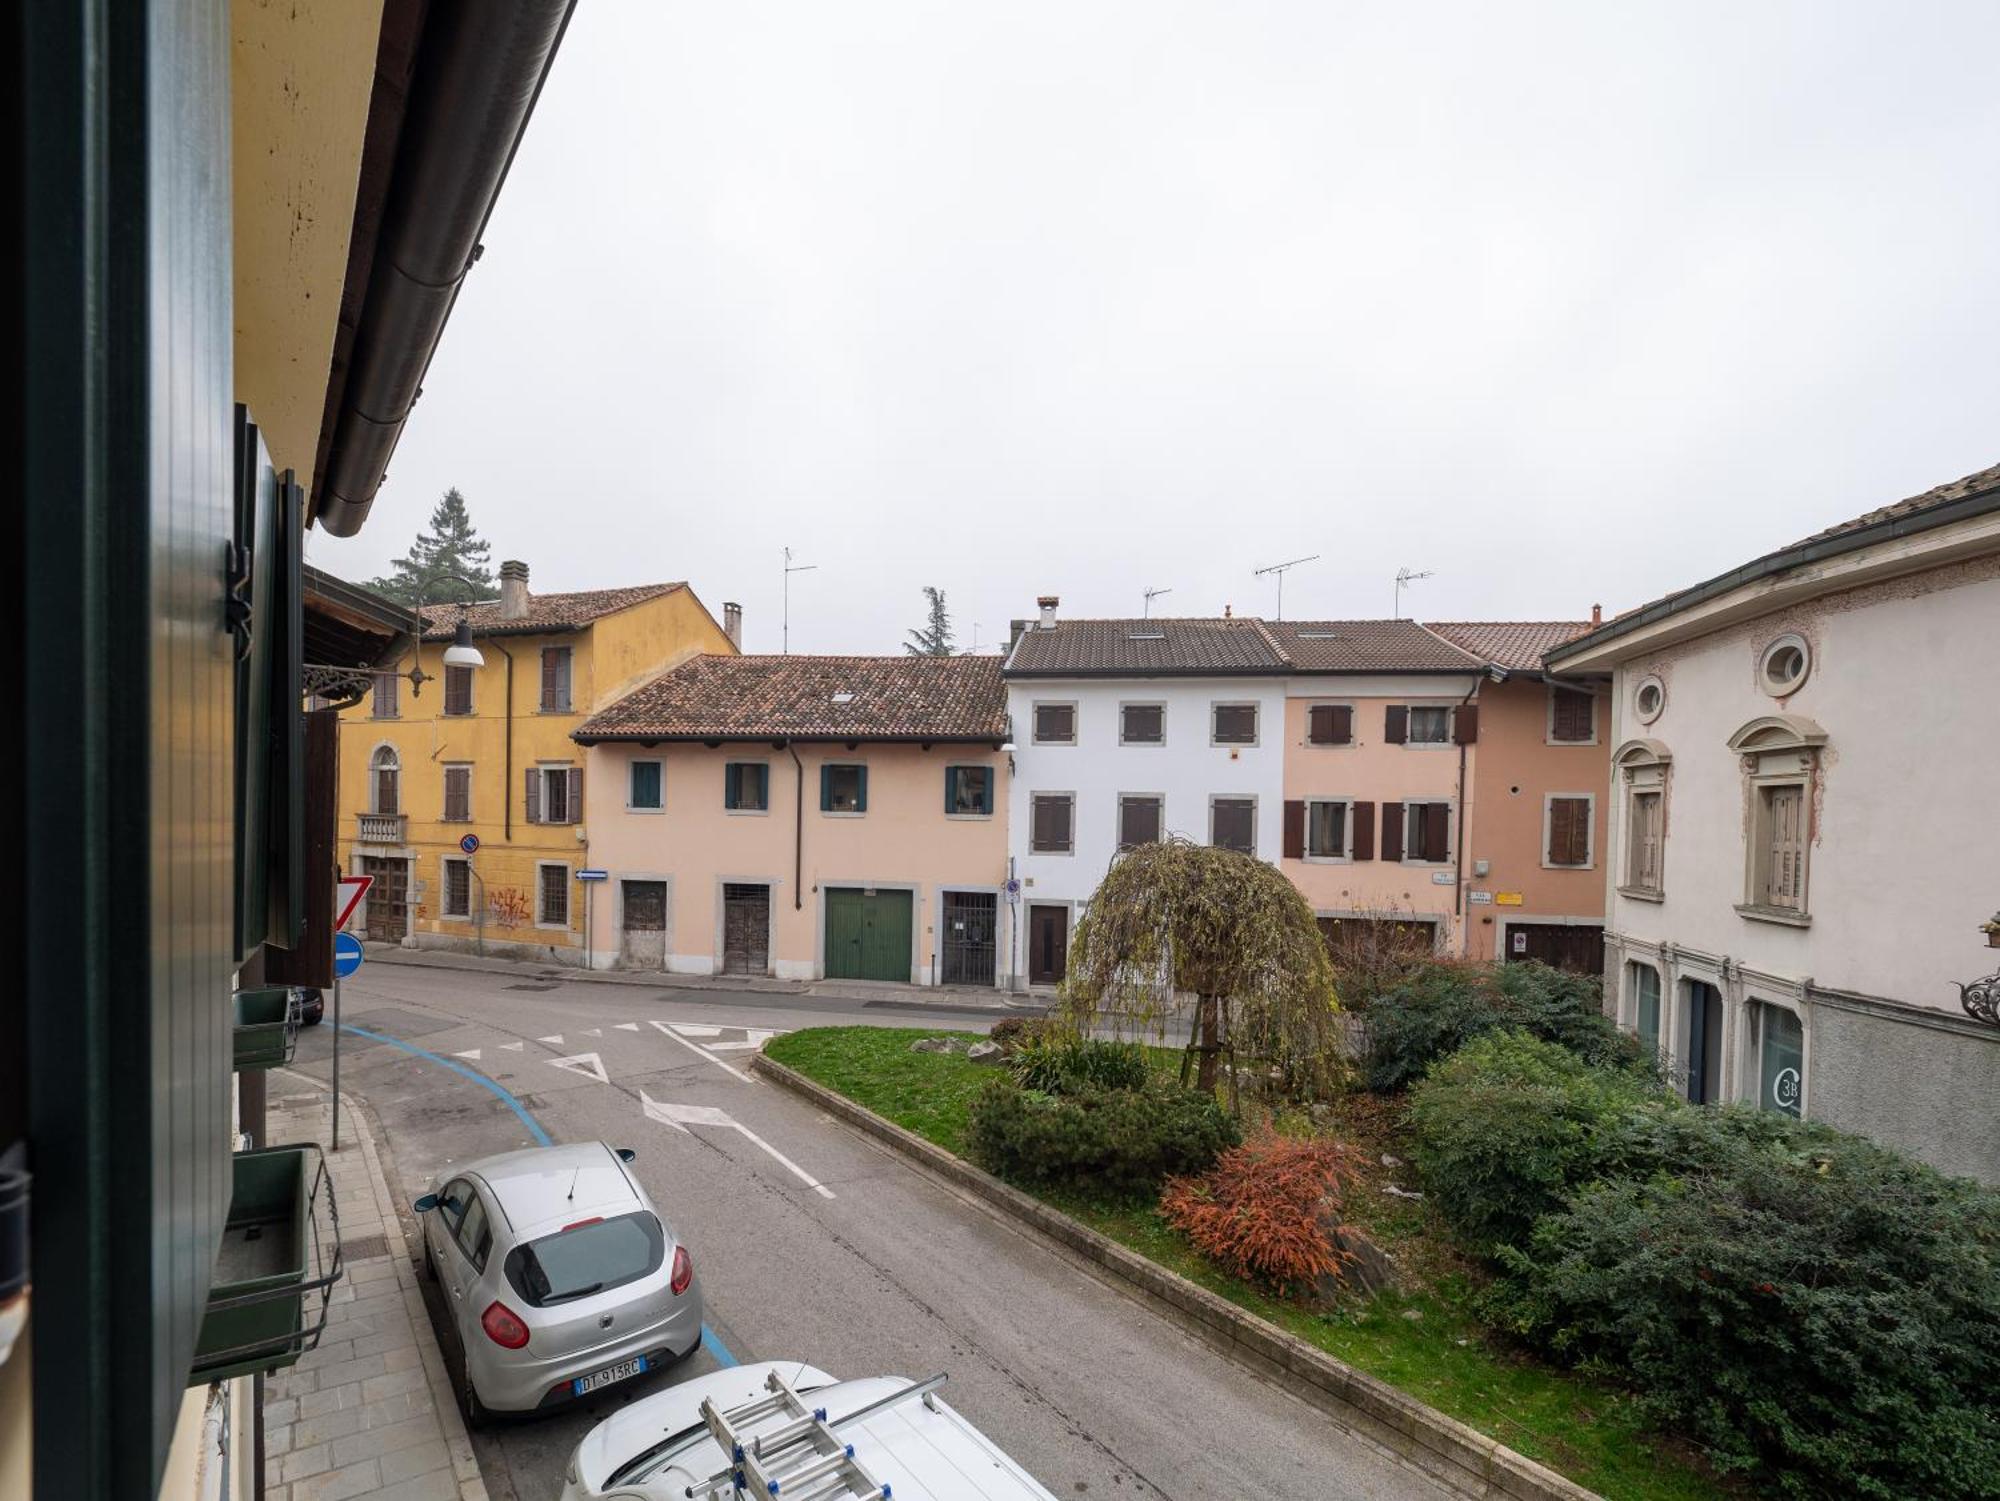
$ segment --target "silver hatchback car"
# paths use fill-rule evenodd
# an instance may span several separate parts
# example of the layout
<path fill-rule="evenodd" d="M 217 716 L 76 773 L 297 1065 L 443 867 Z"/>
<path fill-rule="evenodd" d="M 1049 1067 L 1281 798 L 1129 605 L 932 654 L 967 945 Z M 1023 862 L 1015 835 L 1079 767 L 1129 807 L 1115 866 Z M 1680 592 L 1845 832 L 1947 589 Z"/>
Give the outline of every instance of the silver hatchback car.
<path fill-rule="evenodd" d="M 599 1142 L 521 1150 L 484 1159 L 461 1168 L 414 1204 L 423 1229 L 425 1272 L 440 1282 L 463 1354 L 463 1397 L 469 1419 L 477 1423 L 492 1411 L 522 1412 L 552 1406 L 669 1364 L 692 1352 L 702 1337 L 702 1299 L 691 1258 L 625 1165 L 632 1155 Z"/>

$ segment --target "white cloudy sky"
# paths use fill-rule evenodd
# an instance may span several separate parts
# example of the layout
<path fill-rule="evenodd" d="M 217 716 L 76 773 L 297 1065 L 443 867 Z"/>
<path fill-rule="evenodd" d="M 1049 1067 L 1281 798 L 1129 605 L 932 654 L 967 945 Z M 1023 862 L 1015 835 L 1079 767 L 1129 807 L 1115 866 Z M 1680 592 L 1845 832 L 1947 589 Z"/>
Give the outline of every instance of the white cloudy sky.
<path fill-rule="evenodd" d="M 367 530 L 352 542 L 314 534 L 311 560 L 353 578 L 381 572 L 447 484 L 462 487 L 497 557 L 524 557 L 540 590 L 687 578 L 708 603 L 744 602 L 750 650 L 778 649 L 782 547 L 819 568 L 793 579 L 794 650 L 895 651 L 930 582 L 947 589 L 964 642 L 991 643 L 1045 591 L 1075 614 L 1137 614 L 1144 587 L 1171 587 L 1158 613 L 1271 610 L 1259 565 L 1318 552 L 1286 585 L 1286 615 L 1386 615 L 1398 566 L 1434 569 L 1409 600 L 1427 618 L 1570 617 L 1631 606 L 1843 518 L 1999 460 L 2000 172 L 1999 8 L 1986 4 L 1156 4 L 675 4 L 583 0 Z"/>

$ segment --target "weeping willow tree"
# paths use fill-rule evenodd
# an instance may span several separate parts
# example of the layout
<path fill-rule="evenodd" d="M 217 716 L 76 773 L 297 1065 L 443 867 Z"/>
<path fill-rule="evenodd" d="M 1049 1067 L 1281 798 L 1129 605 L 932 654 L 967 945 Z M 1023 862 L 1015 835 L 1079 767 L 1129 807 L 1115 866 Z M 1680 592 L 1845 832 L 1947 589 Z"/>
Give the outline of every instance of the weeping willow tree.
<path fill-rule="evenodd" d="M 1298 890 L 1270 864 L 1236 852 L 1174 838 L 1135 848 L 1114 862 L 1077 926 L 1069 955 L 1065 997 L 1080 1026 L 1110 1025 L 1163 1035 L 1171 1020 L 1187 1019 L 1192 1030 L 1182 1075 L 1198 1059 L 1198 1087 L 1213 1090 L 1227 1052 L 1233 1065 L 1239 1051 L 1276 1067 L 1289 1088 L 1314 1089 L 1329 1083 L 1341 1057 L 1334 975 L 1313 913 Z"/>

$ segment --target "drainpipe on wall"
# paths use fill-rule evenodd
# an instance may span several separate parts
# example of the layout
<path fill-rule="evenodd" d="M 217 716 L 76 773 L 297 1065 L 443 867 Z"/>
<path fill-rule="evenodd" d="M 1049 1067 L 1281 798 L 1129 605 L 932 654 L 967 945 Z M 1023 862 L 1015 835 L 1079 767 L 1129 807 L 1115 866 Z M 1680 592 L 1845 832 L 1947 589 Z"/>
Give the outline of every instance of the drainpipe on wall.
<path fill-rule="evenodd" d="M 792 741 L 788 739 L 785 747 L 794 762 L 796 775 L 795 818 L 795 867 L 794 886 L 795 910 L 802 910 L 803 903 L 802 880 L 803 802 L 803 766 Z"/>
<path fill-rule="evenodd" d="M 1470 958 L 1470 932 L 1466 918 L 1464 854 L 1466 842 L 1467 810 L 1466 799 L 1467 746 L 1462 740 L 1458 746 L 1457 800 L 1458 816 L 1456 821 L 1454 859 L 1454 912 L 1461 929 L 1461 957 Z M 1472 703 L 1485 679 L 1481 676 L 1461 701 L 1460 708 Z"/>
<path fill-rule="evenodd" d="M 506 661 L 503 772 L 503 838 L 511 843 L 512 776 L 513 761 L 512 757 L 515 708 L 513 698 L 514 660 L 511 654 L 498 639 L 488 638 Z"/>

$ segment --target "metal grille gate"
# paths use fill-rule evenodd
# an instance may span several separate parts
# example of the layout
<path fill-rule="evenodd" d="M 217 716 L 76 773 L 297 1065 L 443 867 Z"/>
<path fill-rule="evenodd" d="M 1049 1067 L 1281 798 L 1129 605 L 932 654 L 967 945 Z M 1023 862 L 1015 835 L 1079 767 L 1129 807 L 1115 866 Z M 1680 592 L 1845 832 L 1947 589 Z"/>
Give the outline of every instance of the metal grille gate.
<path fill-rule="evenodd" d="M 946 892 L 942 900 L 943 933 L 941 975 L 942 983 L 989 986 L 995 983 L 997 900 L 993 893 Z"/>

